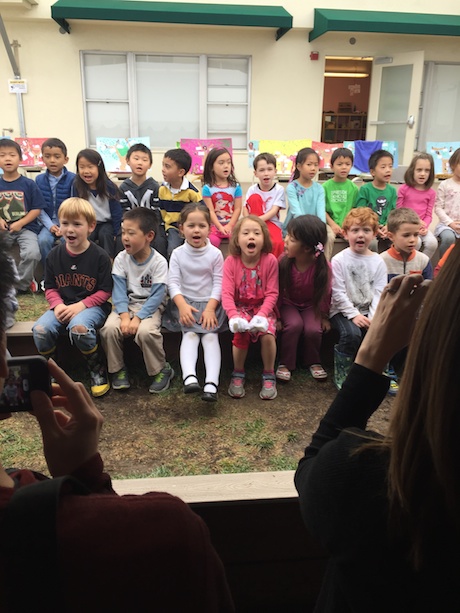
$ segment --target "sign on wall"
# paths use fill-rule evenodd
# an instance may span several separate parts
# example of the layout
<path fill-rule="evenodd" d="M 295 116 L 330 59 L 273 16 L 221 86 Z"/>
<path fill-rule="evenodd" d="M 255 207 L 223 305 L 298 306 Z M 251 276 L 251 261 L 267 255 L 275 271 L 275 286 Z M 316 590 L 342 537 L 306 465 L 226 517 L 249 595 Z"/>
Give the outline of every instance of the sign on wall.
<path fill-rule="evenodd" d="M 20 145 L 22 153 L 22 160 L 20 164 L 21 167 L 46 167 L 42 159 L 41 147 L 43 142 L 49 138 L 28 138 L 16 137 L 15 141 Z"/>

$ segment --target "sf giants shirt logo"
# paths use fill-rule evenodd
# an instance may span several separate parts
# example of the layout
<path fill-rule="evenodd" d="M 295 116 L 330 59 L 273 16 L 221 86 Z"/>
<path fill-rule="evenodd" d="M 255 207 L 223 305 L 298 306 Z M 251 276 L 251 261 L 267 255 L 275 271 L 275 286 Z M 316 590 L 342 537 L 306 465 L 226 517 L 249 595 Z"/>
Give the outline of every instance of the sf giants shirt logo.
<path fill-rule="evenodd" d="M 68 273 L 64 274 L 60 274 L 55 276 L 55 281 L 58 289 L 64 287 L 84 287 L 89 293 L 93 292 L 96 285 L 97 279 L 93 277 L 87 275 L 76 273 Z"/>
<path fill-rule="evenodd" d="M 151 274 L 149 273 L 147 273 L 141 277 L 140 284 L 142 288 L 151 288 L 152 286 L 153 279 Z"/>
<path fill-rule="evenodd" d="M 20 191 L 2 191 L 0 194 L 0 216 L 8 223 L 14 222 L 24 217 L 25 213 L 24 192 Z"/>

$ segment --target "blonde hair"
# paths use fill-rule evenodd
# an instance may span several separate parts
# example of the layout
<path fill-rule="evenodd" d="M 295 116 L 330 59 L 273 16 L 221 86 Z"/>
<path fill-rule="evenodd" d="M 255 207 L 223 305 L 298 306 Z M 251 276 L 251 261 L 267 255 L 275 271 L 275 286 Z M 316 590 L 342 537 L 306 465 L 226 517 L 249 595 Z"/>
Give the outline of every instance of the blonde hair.
<path fill-rule="evenodd" d="M 272 249 L 272 244 L 266 223 L 258 217 L 254 215 L 250 215 L 241 218 L 233 228 L 229 244 L 229 251 L 231 255 L 237 256 L 241 256 L 241 249 L 238 242 L 238 239 L 243 223 L 249 220 L 254 221 L 260 225 L 264 239 L 264 243 L 261 252 L 264 253 L 271 253 Z"/>
<path fill-rule="evenodd" d="M 94 209 L 88 201 L 82 198 L 76 197 L 70 197 L 62 202 L 58 210 L 58 214 L 59 220 L 65 217 L 66 219 L 73 220 L 79 217 L 84 217 L 89 225 L 96 223 L 96 214 Z"/>
<path fill-rule="evenodd" d="M 368 207 L 360 207 L 351 209 L 343 221 L 342 228 L 347 231 L 354 225 L 358 225 L 362 226 L 367 225 L 371 226 L 374 232 L 378 232 L 377 231 L 379 227 L 379 222 L 377 214 Z"/>

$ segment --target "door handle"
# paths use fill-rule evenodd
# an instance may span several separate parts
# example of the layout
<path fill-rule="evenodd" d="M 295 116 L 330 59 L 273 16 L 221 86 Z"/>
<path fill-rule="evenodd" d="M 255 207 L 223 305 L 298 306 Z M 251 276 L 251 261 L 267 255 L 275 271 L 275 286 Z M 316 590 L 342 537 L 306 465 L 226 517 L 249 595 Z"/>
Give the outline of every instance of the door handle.
<path fill-rule="evenodd" d="M 374 120 L 370 120 L 369 123 L 371 125 L 387 125 L 385 124 L 394 125 L 399 125 L 406 124 L 409 128 L 413 128 L 415 123 L 415 117 L 412 115 L 410 115 L 407 120 L 399 121 Z"/>

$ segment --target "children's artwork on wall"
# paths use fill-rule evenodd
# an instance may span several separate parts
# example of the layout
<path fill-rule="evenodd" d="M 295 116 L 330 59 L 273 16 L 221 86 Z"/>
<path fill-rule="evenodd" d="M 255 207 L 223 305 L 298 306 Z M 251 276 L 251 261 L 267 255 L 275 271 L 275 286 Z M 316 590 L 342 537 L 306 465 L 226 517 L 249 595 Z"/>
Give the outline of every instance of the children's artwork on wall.
<path fill-rule="evenodd" d="M 232 157 L 232 138 L 224 138 L 222 139 L 181 139 L 180 143 L 180 147 L 186 150 L 192 156 L 192 164 L 190 172 L 195 175 L 203 175 L 204 162 L 209 151 L 215 148 L 226 148 Z"/>
<path fill-rule="evenodd" d="M 43 142 L 48 138 L 36 138 L 16 137 L 15 141 L 20 145 L 22 153 L 22 160 L 20 163 L 20 167 L 44 167 L 45 165 L 42 159 L 41 147 Z"/>
<path fill-rule="evenodd" d="M 259 140 L 252 140 L 248 142 L 247 150 L 248 152 L 248 166 L 253 169 L 253 164 L 255 157 L 259 154 L 260 150 L 259 145 Z"/>
<path fill-rule="evenodd" d="M 333 143 L 335 144 L 312 141 L 312 147 L 316 152 L 319 155 L 320 161 L 319 167 L 327 169 L 331 168 L 331 164 L 330 161 L 333 151 L 344 146 L 343 143 Z"/>
<path fill-rule="evenodd" d="M 129 172 L 130 170 L 129 166 L 126 161 L 126 154 L 131 146 L 138 143 L 142 143 L 150 149 L 150 137 L 121 138 L 116 138 L 96 137 L 96 147 L 103 160 L 107 172 Z"/>
<path fill-rule="evenodd" d="M 303 148 L 312 146 L 312 141 L 309 139 L 299 139 L 288 141 L 272 140 L 259 140 L 259 148 L 260 152 L 265 152 L 272 153 L 275 157 L 277 161 L 277 172 L 278 176 L 291 176 L 294 169 L 294 164 L 298 151 Z"/>
<path fill-rule="evenodd" d="M 433 156 L 434 164 L 435 174 L 451 174 L 451 170 L 448 161 L 455 150 L 460 147 L 460 142 L 427 142 L 425 151 Z"/>
<path fill-rule="evenodd" d="M 387 151 L 393 155 L 393 168 L 398 168 L 398 145 L 397 141 L 382 141 L 382 149 Z M 355 156 L 355 146 L 354 141 L 346 141 L 343 143 L 343 147 L 350 149 Z M 358 169 L 358 174 L 360 172 Z"/>

